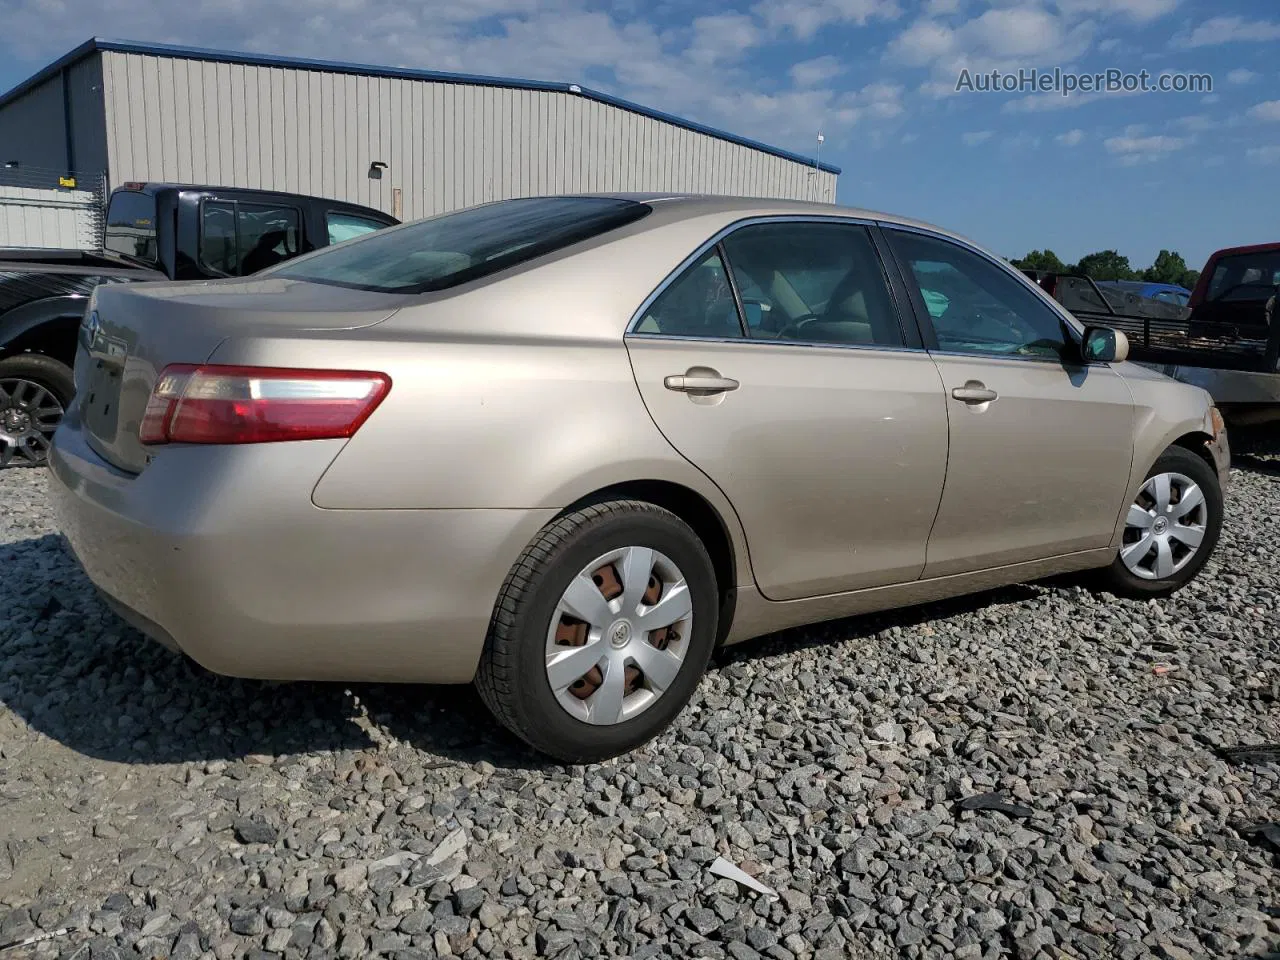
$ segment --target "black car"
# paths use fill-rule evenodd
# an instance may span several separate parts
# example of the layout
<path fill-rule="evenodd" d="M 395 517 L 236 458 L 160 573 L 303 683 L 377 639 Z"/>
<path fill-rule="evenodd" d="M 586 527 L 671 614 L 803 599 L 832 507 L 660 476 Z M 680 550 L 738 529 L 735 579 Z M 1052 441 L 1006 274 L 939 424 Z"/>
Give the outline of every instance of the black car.
<path fill-rule="evenodd" d="M 161 183 L 128 183 L 111 192 L 101 254 L 69 250 L 0 249 L 0 466 L 44 463 L 50 438 L 74 392 L 72 371 L 78 332 L 89 295 L 99 284 L 161 280 L 198 280 L 249 275 L 297 255 L 400 222 L 372 208 L 322 198 L 270 191 Z"/>

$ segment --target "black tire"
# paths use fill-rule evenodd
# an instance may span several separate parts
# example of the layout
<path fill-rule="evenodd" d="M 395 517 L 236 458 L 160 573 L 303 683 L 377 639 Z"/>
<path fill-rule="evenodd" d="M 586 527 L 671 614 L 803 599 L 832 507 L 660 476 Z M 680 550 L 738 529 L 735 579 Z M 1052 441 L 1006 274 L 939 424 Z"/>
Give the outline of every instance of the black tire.
<path fill-rule="evenodd" d="M 74 395 L 74 379 L 72 369 L 62 362 L 46 355 L 33 353 L 25 353 L 15 355 L 0 361 L 0 381 L 11 380 L 21 380 L 36 384 L 44 389 L 59 403 L 63 412 L 67 409 Z M 42 449 L 37 456 L 21 451 L 11 451 L 11 445 L 0 437 L 0 466 L 43 466 L 47 459 L 47 451 Z M 6 396 L 0 396 L 0 434 L 4 427 L 3 417 L 10 405 Z M 7 459 L 5 453 L 11 452 Z"/>
<path fill-rule="evenodd" d="M 1211 556 L 1220 536 L 1223 517 L 1223 498 L 1218 476 L 1205 460 L 1191 451 L 1181 447 L 1170 447 L 1147 472 L 1146 480 L 1166 472 L 1180 474 L 1192 480 L 1204 494 L 1206 511 L 1204 536 L 1196 552 L 1185 565 L 1171 576 L 1161 579 L 1146 579 L 1131 572 L 1119 555 L 1100 574 L 1100 586 L 1120 596 L 1135 599 L 1168 598 L 1196 576 Z"/>
<path fill-rule="evenodd" d="M 532 747 L 565 763 L 585 763 L 606 759 L 636 748 L 666 729 L 691 698 L 710 658 L 717 634 L 719 603 L 717 583 L 711 558 L 693 530 L 673 513 L 649 503 L 621 499 L 592 505 L 557 518 L 527 547 L 506 578 L 494 609 L 476 680 L 478 692 L 497 720 Z M 625 546 L 644 546 L 660 551 L 679 567 L 689 587 L 693 613 L 692 630 L 683 664 L 674 680 L 648 708 L 631 719 L 611 725 L 593 725 L 570 715 L 558 702 L 547 676 L 545 658 L 547 632 L 561 597 L 571 580 L 598 556 Z"/>

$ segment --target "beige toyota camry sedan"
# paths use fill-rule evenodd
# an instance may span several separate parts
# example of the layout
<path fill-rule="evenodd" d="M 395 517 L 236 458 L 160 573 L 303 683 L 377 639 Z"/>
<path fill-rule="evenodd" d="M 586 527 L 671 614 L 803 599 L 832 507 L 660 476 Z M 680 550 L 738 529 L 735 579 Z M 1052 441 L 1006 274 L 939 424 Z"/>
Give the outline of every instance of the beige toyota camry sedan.
<path fill-rule="evenodd" d="M 788 627 L 1095 567 L 1107 590 L 1139 597 L 1167 596 L 1202 569 L 1220 533 L 1228 442 L 1208 394 L 1127 362 L 1123 335 L 1079 324 L 1007 263 L 949 232 L 905 219 L 826 205 L 702 197 L 620 195 L 533 198 L 497 202 L 371 234 L 243 279 L 98 287 L 80 334 L 75 403 L 57 433 L 50 461 L 61 528 L 92 581 L 129 623 L 218 673 L 260 678 L 475 683 L 498 720 L 539 750 L 568 761 L 599 759 L 634 748 L 666 727 L 690 699 L 714 647 Z"/>

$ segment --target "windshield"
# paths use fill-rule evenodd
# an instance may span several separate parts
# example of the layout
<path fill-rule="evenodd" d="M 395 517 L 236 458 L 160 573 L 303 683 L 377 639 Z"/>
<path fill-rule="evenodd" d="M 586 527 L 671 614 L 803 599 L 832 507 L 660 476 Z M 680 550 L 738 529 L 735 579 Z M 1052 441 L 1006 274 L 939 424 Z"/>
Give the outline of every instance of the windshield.
<path fill-rule="evenodd" d="M 547 197 L 499 201 L 360 237 L 340 246 L 329 248 L 270 272 L 277 276 L 382 292 L 414 294 L 449 288 L 511 267 L 634 222 L 651 211 L 647 205 L 630 200 L 590 197 Z"/>

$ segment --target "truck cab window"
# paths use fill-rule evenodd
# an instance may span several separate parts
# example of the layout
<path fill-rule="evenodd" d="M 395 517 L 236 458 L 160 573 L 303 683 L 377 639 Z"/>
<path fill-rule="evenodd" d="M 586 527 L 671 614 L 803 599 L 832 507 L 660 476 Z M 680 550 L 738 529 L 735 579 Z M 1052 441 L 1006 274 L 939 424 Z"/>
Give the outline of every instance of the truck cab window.
<path fill-rule="evenodd" d="M 231 276 L 249 275 L 297 256 L 301 251 L 300 211 L 293 207 L 245 202 L 205 201 L 202 206 L 199 248 L 200 261 L 208 268 L 220 274 Z"/>

